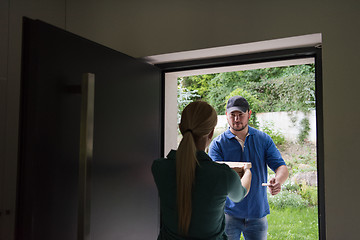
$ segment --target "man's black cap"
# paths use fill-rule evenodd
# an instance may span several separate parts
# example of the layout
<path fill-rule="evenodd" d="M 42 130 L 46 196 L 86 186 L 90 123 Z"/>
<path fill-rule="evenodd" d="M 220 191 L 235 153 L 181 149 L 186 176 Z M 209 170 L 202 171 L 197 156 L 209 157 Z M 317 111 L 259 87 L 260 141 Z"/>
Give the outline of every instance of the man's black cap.
<path fill-rule="evenodd" d="M 232 97 L 228 100 L 226 108 L 226 112 L 230 113 L 234 111 L 239 111 L 245 113 L 248 109 L 249 111 L 249 105 L 247 101 L 244 97 L 240 96 L 235 96 L 233 97 Z"/>

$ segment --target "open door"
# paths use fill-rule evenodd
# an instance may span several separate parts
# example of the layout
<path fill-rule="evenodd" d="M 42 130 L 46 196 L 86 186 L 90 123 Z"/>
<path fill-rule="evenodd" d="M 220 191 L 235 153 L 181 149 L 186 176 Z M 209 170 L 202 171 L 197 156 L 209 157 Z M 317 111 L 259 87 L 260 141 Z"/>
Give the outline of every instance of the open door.
<path fill-rule="evenodd" d="M 23 47 L 22 87 L 19 159 L 19 176 L 16 239 L 57 240 L 90 239 L 94 240 L 121 239 L 156 239 L 158 231 L 158 219 L 159 213 L 156 187 L 153 181 L 150 168 L 153 160 L 161 156 L 161 73 L 158 68 L 40 21 L 24 18 Z M 86 172 L 88 190 L 85 197 L 88 208 L 82 216 L 80 207 L 84 202 L 84 196 L 79 189 L 80 177 L 79 173 L 80 121 L 82 91 L 80 86 L 84 73 L 94 73 L 95 83 L 94 118 L 92 158 L 88 163 L 89 168 Z"/>

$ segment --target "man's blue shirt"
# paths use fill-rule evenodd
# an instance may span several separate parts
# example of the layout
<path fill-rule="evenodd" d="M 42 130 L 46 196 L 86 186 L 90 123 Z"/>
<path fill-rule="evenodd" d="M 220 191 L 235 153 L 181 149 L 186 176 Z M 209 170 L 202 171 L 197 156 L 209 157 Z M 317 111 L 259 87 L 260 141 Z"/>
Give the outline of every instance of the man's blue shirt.
<path fill-rule="evenodd" d="M 270 213 L 267 197 L 267 187 L 263 187 L 262 184 L 267 182 L 267 165 L 274 171 L 281 165 L 286 165 L 279 151 L 270 136 L 263 132 L 249 126 L 248 136 L 245 138 L 244 151 L 233 133 L 229 129 L 214 139 L 209 147 L 209 156 L 215 161 L 252 162 L 252 178 L 250 191 L 246 197 L 239 203 L 235 203 L 228 199 L 226 200 L 225 211 L 228 214 L 238 218 L 261 218 Z"/>

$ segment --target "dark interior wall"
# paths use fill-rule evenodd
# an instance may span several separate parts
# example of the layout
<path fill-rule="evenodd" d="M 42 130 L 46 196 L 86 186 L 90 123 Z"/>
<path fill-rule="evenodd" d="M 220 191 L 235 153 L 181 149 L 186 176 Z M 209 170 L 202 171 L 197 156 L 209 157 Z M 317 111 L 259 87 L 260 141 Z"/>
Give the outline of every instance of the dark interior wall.
<path fill-rule="evenodd" d="M 8 24 L 1 24 L 2 32 L 7 33 L 8 44 L 5 48 L 2 41 L 2 49 L 6 49 L 5 58 L 6 70 L 4 83 L 6 91 L 6 99 L 0 98 L 5 103 L 5 120 L 0 121 L 5 132 L 0 150 L 1 159 L 5 159 L 6 171 L 6 208 L 14 209 L 15 184 L 16 180 L 18 118 L 21 42 L 21 16 L 25 15 L 43 20 L 135 57 L 142 57 L 150 55 L 259 41 L 322 32 L 323 40 L 324 138 L 325 152 L 325 186 L 327 235 L 328 239 L 354 239 L 357 234 L 355 225 L 360 211 L 358 203 L 360 199 L 359 193 L 354 191 L 357 187 L 357 170 L 360 166 L 356 149 L 359 143 L 360 128 L 355 125 L 360 119 L 360 110 L 358 106 L 357 92 L 360 86 L 357 70 L 360 34 L 358 26 L 360 3 L 352 0 L 338 1 L 313 1 L 307 0 L 299 2 L 281 0 L 275 3 L 267 1 L 246 2 L 231 0 L 220 1 L 212 0 L 206 2 L 200 1 L 167 1 L 163 0 L 151 1 L 142 0 L 130 1 L 71 1 L 58 0 L 46 1 L 38 1 L 0 0 L 1 5 L 9 5 L 5 14 L 9 13 Z"/>

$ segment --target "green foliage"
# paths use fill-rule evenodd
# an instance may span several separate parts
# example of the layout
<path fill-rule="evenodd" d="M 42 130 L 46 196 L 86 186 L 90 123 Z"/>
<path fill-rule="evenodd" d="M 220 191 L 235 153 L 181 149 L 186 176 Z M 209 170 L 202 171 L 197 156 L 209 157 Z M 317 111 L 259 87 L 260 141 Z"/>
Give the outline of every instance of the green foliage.
<path fill-rule="evenodd" d="M 259 100 L 264 102 L 262 111 L 265 112 L 292 111 L 308 111 L 315 108 L 315 85 L 314 74 L 307 75 L 296 75 L 284 76 L 259 82 L 255 82 L 249 83 L 248 87 L 254 90 L 259 98 Z"/>
<path fill-rule="evenodd" d="M 301 189 L 299 185 L 295 183 L 290 181 L 286 181 L 282 186 L 282 191 L 298 192 Z"/>
<path fill-rule="evenodd" d="M 187 77 L 183 77 L 183 83 L 184 87 L 188 89 L 190 91 L 197 90 L 197 93 L 203 98 L 209 94 L 209 90 L 210 82 L 216 75 L 217 74 L 207 74 L 203 75 L 193 76 Z"/>
<path fill-rule="evenodd" d="M 306 118 L 303 118 L 300 122 L 300 132 L 298 138 L 298 139 L 300 143 L 304 143 L 307 138 L 309 135 L 310 129 L 311 131 L 309 119 L 305 117 Z"/>
<path fill-rule="evenodd" d="M 285 143 L 285 138 L 283 134 L 279 131 L 274 128 L 274 124 L 271 122 L 267 122 L 262 128 L 261 130 L 266 133 L 271 137 L 274 142 L 276 146 L 279 146 Z"/>
<path fill-rule="evenodd" d="M 302 207 L 309 207 L 309 206 L 313 207 L 318 205 L 318 201 L 317 186 L 310 186 L 304 183 L 300 183 L 300 184 L 292 182 L 289 180 L 284 184 L 283 184 L 281 192 L 277 195 L 273 196 L 268 195 L 269 204 L 272 208 L 276 208 L 295 207 L 293 206 Z"/>
<path fill-rule="evenodd" d="M 195 99 L 201 96 L 198 93 L 197 95 L 198 90 L 190 90 L 183 86 L 183 78 L 178 78 L 178 84 L 177 96 L 178 108 L 177 115 L 178 123 L 180 122 L 181 114 L 184 108 L 191 102 Z"/>
<path fill-rule="evenodd" d="M 214 107 L 217 112 L 217 113 L 222 115 L 225 114 L 226 98 L 234 89 L 238 87 L 238 85 L 242 82 L 239 76 L 239 72 L 226 72 L 224 73 L 220 73 L 215 76 L 211 81 L 210 84 L 209 94 L 210 95 L 206 96 L 205 101 L 208 101 L 210 105 Z"/>
<path fill-rule="evenodd" d="M 310 186 L 305 184 L 301 184 L 300 186 L 301 190 L 299 192 L 302 198 L 309 202 L 309 205 L 312 206 L 317 206 L 318 202 L 317 186 Z"/>
<path fill-rule="evenodd" d="M 277 77 L 286 75 L 295 74 L 295 71 L 293 66 L 291 67 L 283 67 L 265 68 L 250 70 L 243 71 L 239 72 L 239 74 L 245 83 L 254 82 L 260 82 L 269 79 L 277 78 Z M 303 74 L 305 72 L 303 71 L 296 71 L 298 75 L 299 74 Z"/>
<path fill-rule="evenodd" d="M 225 72 L 223 73 L 213 74 L 209 74 L 197 76 L 184 77 L 184 86 L 190 90 L 198 90 L 201 99 L 207 102 L 212 105 L 219 115 L 224 114 L 224 106 L 226 105 L 225 98 L 228 94 L 236 88 L 242 81 L 240 78 L 239 72 Z"/>
<path fill-rule="evenodd" d="M 189 91 L 197 91 L 198 96 L 192 96 L 191 100 L 201 99 L 206 101 L 214 107 L 218 114 L 224 114 L 226 102 L 226 98 L 232 92 L 238 88 L 243 89 L 260 102 L 260 106 L 253 106 L 250 103 L 250 108 L 257 113 L 263 112 L 286 111 L 307 111 L 315 108 L 315 68 L 313 63 L 308 65 L 303 65 L 269 68 L 213 74 L 208 74 L 196 76 L 184 77 L 183 87 Z"/>
<path fill-rule="evenodd" d="M 268 201 L 271 208 L 281 209 L 290 207 L 297 208 L 304 208 L 308 206 L 309 202 L 301 197 L 302 196 L 298 194 L 290 191 L 281 191 L 280 193 L 274 196 L 268 194 Z"/>

